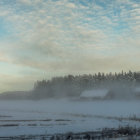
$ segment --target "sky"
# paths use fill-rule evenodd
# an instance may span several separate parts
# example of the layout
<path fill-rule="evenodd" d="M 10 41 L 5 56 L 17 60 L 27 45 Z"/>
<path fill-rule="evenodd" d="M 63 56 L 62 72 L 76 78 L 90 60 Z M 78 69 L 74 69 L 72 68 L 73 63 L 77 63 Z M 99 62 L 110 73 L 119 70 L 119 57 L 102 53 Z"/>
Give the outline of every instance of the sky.
<path fill-rule="evenodd" d="M 69 74 L 79 75 L 80 74 L 92 74 L 98 72 L 116 72 L 132 70 L 133 71 L 140 71 L 140 62 L 139 64 L 140 56 L 140 0 L 0 0 L 0 92 L 14 90 L 31 90 L 35 81 L 45 79 L 49 79 L 55 76 L 61 76 Z"/>

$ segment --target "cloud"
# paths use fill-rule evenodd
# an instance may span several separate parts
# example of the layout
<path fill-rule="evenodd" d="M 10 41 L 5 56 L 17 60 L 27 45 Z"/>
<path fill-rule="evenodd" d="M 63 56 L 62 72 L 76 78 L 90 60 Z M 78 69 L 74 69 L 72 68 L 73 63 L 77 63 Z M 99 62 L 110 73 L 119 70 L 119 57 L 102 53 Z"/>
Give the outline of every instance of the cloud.
<path fill-rule="evenodd" d="M 26 71 L 32 72 L 32 69 L 39 71 L 37 78 L 42 77 L 42 70 L 49 77 L 56 75 L 61 75 L 69 73 L 88 73 L 96 71 L 110 71 L 126 69 L 130 69 L 138 70 L 138 64 L 134 60 L 135 55 L 140 51 L 139 47 L 140 43 L 139 38 L 140 29 L 139 27 L 140 17 L 139 19 L 140 11 L 140 3 L 135 1 L 130 0 L 102 1 L 104 0 L 85 2 L 80 0 L 76 1 L 64 0 L 59 1 L 49 0 L 15 0 L 14 2 L 8 3 L 2 0 L 0 8 L 0 18 L 4 24 L 5 30 L 9 32 L 4 34 L 0 44 L 0 61 L 9 65 L 9 69 L 13 65 L 20 67 Z M 20 73 L 21 75 L 25 75 L 25 73 Z M 138 54 L 136 59 L 139 59 Z M 30 74 L 34 76 L 34 73 Z"/>

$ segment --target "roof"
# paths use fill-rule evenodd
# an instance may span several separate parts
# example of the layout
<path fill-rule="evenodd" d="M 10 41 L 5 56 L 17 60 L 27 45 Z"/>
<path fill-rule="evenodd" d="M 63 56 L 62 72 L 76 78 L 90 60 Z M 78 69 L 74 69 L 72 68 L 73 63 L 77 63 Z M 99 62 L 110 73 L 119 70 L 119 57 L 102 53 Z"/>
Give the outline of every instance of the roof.
<path fill-rule="evenodd" d="M 80 97 L 105 97 L 107 95 L 108 91 L 107 89 L 94 89 L 92 90 L 87 90 L 83 92 L 82 93 Z"/>

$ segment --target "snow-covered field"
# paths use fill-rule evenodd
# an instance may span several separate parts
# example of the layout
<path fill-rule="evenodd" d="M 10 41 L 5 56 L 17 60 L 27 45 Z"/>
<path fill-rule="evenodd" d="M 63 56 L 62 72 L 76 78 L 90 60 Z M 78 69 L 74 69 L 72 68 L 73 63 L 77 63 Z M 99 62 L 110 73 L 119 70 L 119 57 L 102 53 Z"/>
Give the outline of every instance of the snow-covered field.
<path fill-rule="evenodd" d="M 127 126 L 125 125 L 140 127 L 140 123 L 138 120 L 130 119 L 128 118 L 136 118 L 134 117 L 140 118 L 140 102 L 138 101 L 81 101 L 75 101 L 63 99 L 53 100 L 52 98 L 51 100 L 29 101 L 0 101 L 0 136 L 13 136 L 33 134 L 53 134 L 57 133 L 76 132 L 81 132 L 98 130 L 105 127 L 110 128 L 116 128 L 119 126 Z"/>

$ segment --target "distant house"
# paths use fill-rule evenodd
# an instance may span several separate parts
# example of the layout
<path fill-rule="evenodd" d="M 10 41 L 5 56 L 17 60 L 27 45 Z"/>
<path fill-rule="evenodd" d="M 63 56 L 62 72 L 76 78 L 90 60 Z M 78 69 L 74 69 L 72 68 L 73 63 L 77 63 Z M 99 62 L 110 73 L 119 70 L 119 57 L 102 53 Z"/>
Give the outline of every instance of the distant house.
<path fill-rule="evenodd" d="M 80 96 L 80 98 L 85 99 L 104 99 L 108 93 L 109 91 L 106 89 L 93 89 L 91 90 L 87 90 L 83 92 L 82 93 Z"/>

